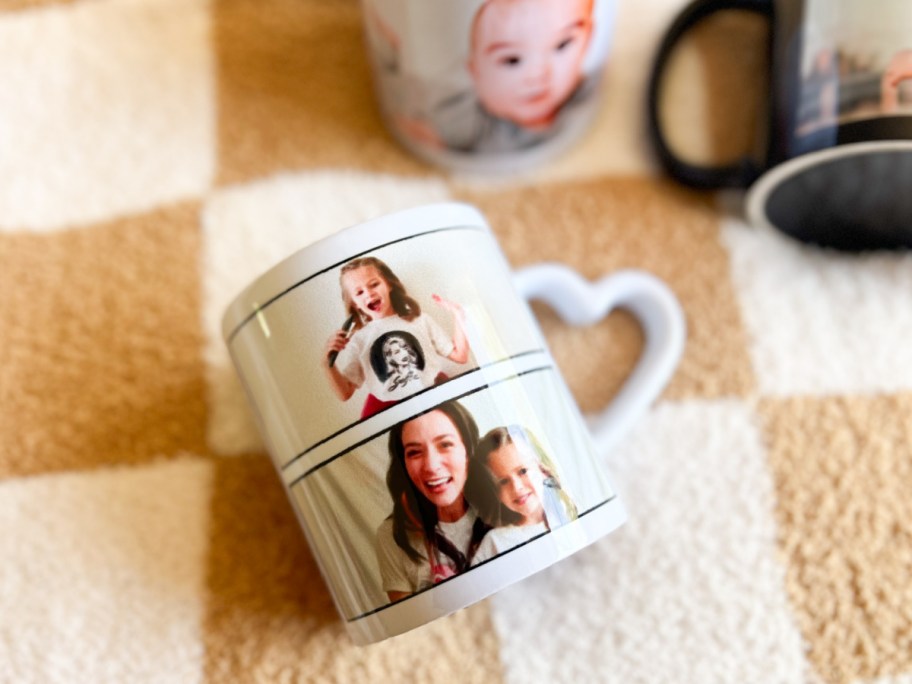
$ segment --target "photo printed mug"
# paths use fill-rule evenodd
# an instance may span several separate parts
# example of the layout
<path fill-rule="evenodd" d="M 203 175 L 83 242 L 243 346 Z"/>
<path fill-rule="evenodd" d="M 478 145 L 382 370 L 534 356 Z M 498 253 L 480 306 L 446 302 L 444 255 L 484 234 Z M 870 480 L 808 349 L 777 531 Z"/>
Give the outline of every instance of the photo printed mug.
<path fill-rule="evenodd" d="M 665 168 L 678 180 L 697 187 L 751 187 L 747 197 L 747 216 L 754 225 L 773 226 L 800 240 L 845 250 L 888 249 L 912 246 L 912 104 L 912 3 L 907 0 L 697 0 L 684 9 L 669 29 L 660 47 L 649 87 L 650 124 L 653 141 Z M 679 40 L 697 23 L 719 10 L 745 10 L 763 15 L 770 23 L 770 106 L 765 159 L 744 158 L 728 165 L 710 168 L 681 161 L 668 144 L 659 118 L 662 81 L 667 61 Z"/>
<path fill-rule="evenodd" d="M 588 127 L 596 111 L 602 71 L 613 30 L 617 0 L 362 0 L 364 30 L 380 109 L 390 132 L 405 148 L 427 161 L 461 171 L 514 171 L 549 158 L 577 140 Z"/>
<path fill-rule="evenodd" d="M 414 208 L 351 227 L 299 251 L 261 276 L 237 297 L 223 317 L 223 334 L 268 448 L 337 607 L 354 641 L 362 644 L 393 636 L 469 605 L 569 555 L 618 527 L 626 517 L 600 461 L 603 453 L 661 391 L 677 365 L 684 343 L 684 319 L 676 299 L 661 281 L 637 271 L 618 272 L 593 285 L 565 267 L 547 263 L 512 273 L 481 213 L 467 204 L 448 203 Z M 591 325 L 619 306 L 633 312 L 643 327 L 647 343 L 636 368 L 590 433 L 558 371 L 525 299 L 543 299 L 571 324 Z"/>

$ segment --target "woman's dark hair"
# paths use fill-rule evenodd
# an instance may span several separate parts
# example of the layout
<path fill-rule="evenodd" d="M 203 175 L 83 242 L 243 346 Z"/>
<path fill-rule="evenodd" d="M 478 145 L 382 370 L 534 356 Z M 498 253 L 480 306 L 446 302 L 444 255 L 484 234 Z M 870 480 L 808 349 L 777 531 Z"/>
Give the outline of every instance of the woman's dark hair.
<path fill-rule="evenodd" d="M 518 425 L 512 425 L 493 429 L 481 438 L 470 461 L 466 486 L 466 497 L 485 522 L 494 527 L 519 523 L 524 517 L 505 506 L 499 498 L 499 489 L 488 467 L 488 460 L 492 453 L 507 445 L 512 444 L 532 455 L 541 469 L 545 479 L 545 485 L 554 491 L 568 515 L 574 520 L 577 516 L 577 508 L 560 484 L 554 464 L 539 441 L 530 430 Z"/>
<path fill-rule="evenodd" d="M 472 544 L 467 558 L 446 539 L 436 532 L 438 518 L 436 506 L 417 491 L 408 474 L 404 464 L 405 452 L 402 437 L 405 426 L 422 416 L 417 416 L 392 427 L 388 445 L 390 457 L 390 463 L 386 478 L 388 489 L 393 501 L 393 510 L 391 516 L 393 523 L 393 536 L 397 545 L 413 560 L 422 561 L 422 554 L 409 543 L 408 530 L 421 532 L 432 546 L 450 557 L 460 569 L 464 569 L 488 528 L 478 519 L 473 530 Z M 472 461 L 479 434 L 474 418 L 462 405 L 455 401 L 449 401 L 422 415 L 438 411 L 447 416 L 456 428 L 465 448 L 468 466 Z"/>
<path fill-rule="evenodd" d="M 342 266 L 340 273 L 340 287 L 345 274 L 362 267 L 374 267 L 389 286 L 391 305 L 396 314 L 408 321 L 412 321 L 421 314 L 420 305 L 414 299 L 407 295 L 404 285 L 386 264 L 378 258 L 370 256 L 355 259 Z M 356 328 L 361 328 L 368 322 L 348 295 L 346 289 L 342 287 L 342 297 L 348 314 L 353 317 L 356 323 Z"/>

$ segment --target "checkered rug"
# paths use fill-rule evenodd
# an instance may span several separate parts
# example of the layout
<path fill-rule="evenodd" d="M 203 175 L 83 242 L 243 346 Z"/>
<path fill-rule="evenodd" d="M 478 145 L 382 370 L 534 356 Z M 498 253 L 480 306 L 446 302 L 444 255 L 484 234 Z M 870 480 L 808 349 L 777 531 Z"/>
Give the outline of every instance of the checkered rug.
<path fill-rule="evenodd" d="M 739 196 L 690 193 L 661 178 L 645 140 L 644 85 L 657 39 L 681 0 L 623 1 L 598 123 L 582 143 L 549 166 L 495 182 L 445 174 L 416 162 L 388 138 L 375 111 L 362 43 L 358 4 L 347 0 L 1 0 L 0 19 L 0 682 L 437 682 L 757 682 L 909 684 L 912 680 L 912 262 L 908 255 L 844 256 L 798 245 L 779 235 L 750 228 L 739 218 Z M 620 268 L 645 268 L 667 281 L 684 306 L 690 334 L 682 363 L 663 396 L 605 461 L 629 509 L 630 523 L 585 551 L 471 608 L 379 645 L 355 648 L 344 631 L 252 421 L 218 331 L 222 310 L 244 284 L 291 251 L 342 227 L 399 208 L 449 198 L 471 201 L 483 210 L 515 267 L 554 258 L 593 278 Z M 761 90 L 763 27 L 752 20 L 722 16 L 703 27 L 675 60 L 666 110 L 680 146 L 690 155 L 723 157 L 744 148 Z M 536 308 L 550 346 L 583 410 L 594 411 L 608 402 L 640 352 L 641 333 L 621 312 L 589 330 L 569 328 L 547 309 Z"/>

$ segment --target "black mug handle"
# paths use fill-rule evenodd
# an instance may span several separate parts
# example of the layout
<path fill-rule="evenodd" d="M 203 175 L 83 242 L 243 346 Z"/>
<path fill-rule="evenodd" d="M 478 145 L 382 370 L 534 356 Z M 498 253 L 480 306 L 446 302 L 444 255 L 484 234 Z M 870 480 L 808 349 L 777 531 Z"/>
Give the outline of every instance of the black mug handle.
<path fill-rule="evenodd" d="M 661 162 L 673 177 L 685 184 L 699 188 L 748 187 L 759 175 L 761 171 L 754 159 L 744 157 L 729 165 L 721 166 L 698 166 L 684 162 L 671 151 L 659 122 L 659 89 L 668 60 L 678 40 L 696 24 L 713 13 L 723 10 L 743 10 L 760 14 L 772 21 L 773 13 L 773 0 L 695 0 L 680 13 L 663 37 L 653 67 L 648 86 L 648 120 L 651 138 Z"/>

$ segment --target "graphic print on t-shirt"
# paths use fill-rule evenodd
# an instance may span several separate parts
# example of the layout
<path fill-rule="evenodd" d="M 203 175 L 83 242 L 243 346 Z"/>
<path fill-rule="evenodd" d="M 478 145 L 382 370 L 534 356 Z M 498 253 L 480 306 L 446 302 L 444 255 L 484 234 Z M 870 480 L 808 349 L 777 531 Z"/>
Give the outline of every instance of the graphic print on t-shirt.
<path fill-rule="evenodd" d="M 420 344 L 414 336 L 404 331 L 390 331 L 377 338 L 371 348 L 370 357 L 371 365 L 374 372 L 387 391 L 391 392 L 414 381 L 421 383 L 421 372 L 425 366 L 425 357 Z"/>

